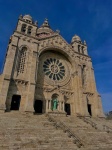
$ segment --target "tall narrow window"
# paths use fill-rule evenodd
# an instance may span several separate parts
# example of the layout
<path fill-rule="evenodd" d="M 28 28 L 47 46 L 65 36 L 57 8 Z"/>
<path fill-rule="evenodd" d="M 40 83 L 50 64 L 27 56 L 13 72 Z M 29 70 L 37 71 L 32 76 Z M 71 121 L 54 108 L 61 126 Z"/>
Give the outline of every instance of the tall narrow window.
<path fill-rule="evenodd" d="M 20 56 L 18 68 L 18 74 L 23 73 L 24 73 L 25 65 L 26 60 L 26 56 L 27 48 L 25 47 L 23 47 L 20 52 Z"/>
<path fill-rule="evenodd" d="M 82 54 L 84 54 L 84 47 L 82 47 Z"/>
<path fill-rule="evenodd" d="M 25 33 L 26 31 L 26 24 L 22 24 L 21 31 L 21 32 Z"/>
<path fill-rule="evenodd" d="M 30 26 L 28 26 L 27 34 L 31 35 L 31 33 L 32 27 Z"/>
<path fill-rule="evenodd" d="M 80 54 L 80 45 L 78 45 L 78 51 Z"/>
<path fill-rule="evenodd" d="M 84 86 L 86 79 L 86 66 L 84 64 L 81 69 L 82 81 L 82 86 Z"/>

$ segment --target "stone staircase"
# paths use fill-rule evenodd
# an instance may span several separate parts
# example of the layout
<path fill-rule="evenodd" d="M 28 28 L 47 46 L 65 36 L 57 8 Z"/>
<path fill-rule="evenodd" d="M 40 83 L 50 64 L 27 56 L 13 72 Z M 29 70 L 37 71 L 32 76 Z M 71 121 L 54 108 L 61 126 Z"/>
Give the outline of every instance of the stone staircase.
<path fill-rule="evenodd" d="M 79 116 L 78 117 L 88 124 L 89 124 L 96 129 L 103 131 L 107 131 L 105 132 L 110 133 L 111 132 L 112 134 L 112 120 L 108 120 L 104 118 L 95 118 L 91 117 L 93 118 L 89 117 Z"/>
<path fill-rule="evenodd" d="M 110 132 L 112 132 L 112 120 L 108 120 L 104 118 L 90 118 L 90 120 L 91 120 L 97 124 L 98 125 L 102 126 L 103 128 L 104 130 L 106 125 L 107 128 L 108 127 Z"/>
<path fill-rule="evenodd" d="M 7 113 L 0 113 L 0 150 L 76 150 L 78 149 L 77 145 L 72 142 L 74 141 L 70 138 L 60 129 L 57 130 L 53 125 L 53 123 L 49 121 L 45 115 L 35 115 L 27 113 L 23 113 L 15 111 Z"/>
<path fill-rule="evenodd" d="M 104 129 L 103 131 L 102 128 L 96 128 L 90 124 L 85 122 L 84 121 L 84 120 L 77 117 L 70 116 L 68 117 L 61 117 L 61 120 L 58 116 L 54 118 L 57 120 L 58 123 L 60 121 L 64 123 L 67 127 L 71 129 L 72 133 L 73 133 L 77 136 L 78 136 L 81 141 L 84 145 L 84 146 L 79 149 L 84 150 L 98 150 L 96 149 L 101 150 L 112 150 L 112 134 L 111 132 L 107 133 Z M 95 124 L 97 125 L 98 123 L 96 120 Z M 92 119 L 91 121 L 93 121 Z M 100 121 L 101 123 L 101 120 Z"/>
<path fill-rule="evenodd" d="M 29 113 L 22 112 L 16 111 L 11 111 L 13 112 L 6 113 L 0 112 L 0 150 L 80 150 L 112 150 L 112 134 L 111 132 L 107 133 L 106 131 L 99 128 L 96 128 L 89 123 L 85 122 L 82 118 L 71 116 L 66 117 L 64 116 L 40 115 L 36 115 Z M 88 118 L 97 125 L 105 122 L 106 124 L 106 120 L 92 118 Z"/>

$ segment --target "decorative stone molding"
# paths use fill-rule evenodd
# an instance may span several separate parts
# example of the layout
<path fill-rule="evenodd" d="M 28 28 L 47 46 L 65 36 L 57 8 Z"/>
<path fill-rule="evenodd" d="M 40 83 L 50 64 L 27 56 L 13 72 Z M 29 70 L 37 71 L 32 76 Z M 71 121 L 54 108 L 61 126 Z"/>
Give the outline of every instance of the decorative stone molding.
<path fill-rule="evenodd" d="M 72 73 L 71 76 L 71 77 L 75 78 L 73 77 L 78 76 L 78 71 L 76 71 Z"/>
<path fill-rule="evenodd" d="M 54 88 L 46 87 L 42 87 L 41 85 L 37 85 L 36 88 L 40 89 L 46 92 L 52 92 L 57 89 L 59 89 L 59 86 L 55 86 Z"/>
<path fill-rule="evenodd" d="M 72 90 L 70 90 L 62 89 L 61 87 L 57 86 L 53 88 L 45 87 L 37 86 L 36 88 L 40 89 L 46 92 L 50 92 L 50 93 L 54 91 L 58 90 L 58 92 L 62 94 L 63 95 L 64 95 L 68 98 L 69 98 L 75 93 L 70 91 Z"/>
<path fill-rule="evenodd" d="M 44 47 L 44 49 L 47 49 L 48 47 L 52 47 L 52 46 L 57 49 L 63 49 L 63 51 L 65 51 L 71 58 L 75 56 L 74 53 L 73 49 L 72 49 L 71 45 L 70 45 L 59 35 L 56 36 L 52 38 L 51 36 L 50 39 L 47 39 L 49 38 L 42 40 L 44 41 L 40 41 L 39 50 L 40 53 L 42 51 L 42 47 Z M 49 41 L 50 40 L 51 40 L 50 44 Z"/>
<path fill-rule="evenodd" d="M 94 93 L 87 92 L 83 92 L 84 95 L 85 93 L 87 97 L 90 97 L 94 95 Z"/>
<path fill-rule="evenodd" d="M 24 85 L 28 85 L 29 81 L 27 81 L 19 79 L 14 79 L 13 82 L 14 80 L 17 85 L 19 84 Z"/>
<path fill-rule="evenodd" d="M 74 94 L 74 92 L 68 91 L 62 89 L 62 91 L 60 88 L 59 92 L 63 94 L 61 95 L 65 95 L 68 99 L 69 98 Z"/>
<path fill-rule="evenodd" d="M 51 33 L 43 33 L 36 35 L 36 38 L 39 40 L 47 39 L 58 35 L 60 34 L 53 32 Z"/>

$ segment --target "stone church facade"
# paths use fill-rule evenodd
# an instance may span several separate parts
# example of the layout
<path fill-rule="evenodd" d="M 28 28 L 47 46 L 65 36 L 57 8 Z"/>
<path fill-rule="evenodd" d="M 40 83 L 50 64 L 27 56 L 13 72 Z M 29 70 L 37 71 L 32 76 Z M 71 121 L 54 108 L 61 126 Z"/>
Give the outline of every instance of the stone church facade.
<path fill-rule="evenodd" d="M 4 66 L 3 74 L 0 75 L 0 109 L 7 111 L 14 110 L 34 112 L 41 113 L 55 113 L 73 115 L 77 115 L 79 114 L 83 116 L 103 117 L 104 116 L 102 108 L 101 98 L 97 91 L 96 86 L 94 75 L 94 71 L 91 58 L 88 55 L 86 41 L 82 42 L 79 36 L 75 35 L 73 37 L 70 44 L 66 42 L 64 38 L 59 34 L 59 31 L 54 31 L 51 29 L 47 19 L 46 18 L 44 22 L 39 28 L 37 22 L 34 22 L 30 15 L 26 15 L 19 17 L 16 29 L 13 34 L 10 38 L 7 50 Z M 52 103 L 53 99 L 57 99 L 58 104 L 55 111 L 52 110 Z"/>

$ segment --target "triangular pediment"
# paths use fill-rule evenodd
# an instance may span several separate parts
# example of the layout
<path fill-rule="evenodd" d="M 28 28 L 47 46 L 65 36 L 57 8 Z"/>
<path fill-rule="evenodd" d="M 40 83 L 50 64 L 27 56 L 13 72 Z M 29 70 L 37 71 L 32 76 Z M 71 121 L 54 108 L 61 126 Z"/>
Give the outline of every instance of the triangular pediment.
<path fill-rule="evenodd" d="M 74 50 L 73 50 L 71 45 L 66 42 L 66 41 L 61 35 L 57 34 L 52 34 L 54 35 L 49 35 L 49 36 L 39 39 L 40 43 L 39 41 L 39 52 L 40 52 L 45 49 L 51 49 L 52 48 L 62 50 L 62 51 L 67 53 L 71 58 L 74 57 Z"/>

